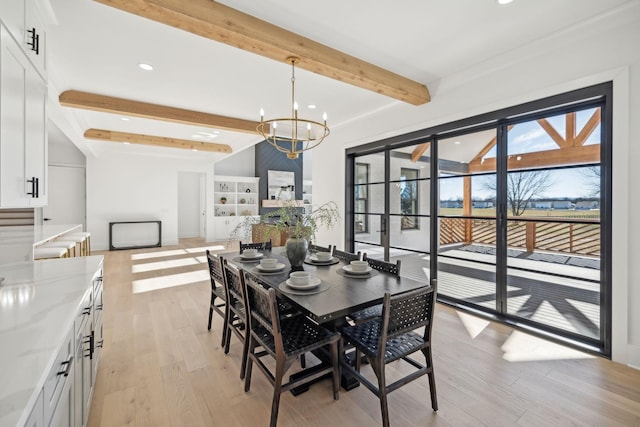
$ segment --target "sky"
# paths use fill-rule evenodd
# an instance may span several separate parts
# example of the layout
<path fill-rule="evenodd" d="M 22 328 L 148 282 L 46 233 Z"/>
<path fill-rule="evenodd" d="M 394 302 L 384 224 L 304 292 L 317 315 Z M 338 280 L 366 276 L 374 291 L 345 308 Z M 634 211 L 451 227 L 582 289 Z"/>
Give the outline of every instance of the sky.
<path fill-rule="evenodd" d="M 597 179 L 590 168 L 583 167 L 550 171 L 550 186 L 540 197 L 558 198 L 565 197 L 571 198 L 592 196 Z M 535 120 L 516 125 L 508 132 L 508 155 L 515 155 L 557 149 L 557 145 L 540 125 Z M 440 190 L 441 200 L 454 200 L 462 196 L 462 178 L 440 179 Z M 473 193 L 472 197 L 481 199 L 493 196 L 491 192 L 482 185 L 482 180 L 495 179 L 495 175 L 485 177 L 476 177 L 472 183 Z M 549 122 L 561 136 L 565 137 L 565 114 L 546 118 Z M 580 131 L 596 109 L 589 109 L 577 112 L 576 117 L 576 134 Z M 600 126 L 597 126 L 584 145 L 600 144 Z M 496 146 L 484 156 L 490 158 L 496 156 Z"/>

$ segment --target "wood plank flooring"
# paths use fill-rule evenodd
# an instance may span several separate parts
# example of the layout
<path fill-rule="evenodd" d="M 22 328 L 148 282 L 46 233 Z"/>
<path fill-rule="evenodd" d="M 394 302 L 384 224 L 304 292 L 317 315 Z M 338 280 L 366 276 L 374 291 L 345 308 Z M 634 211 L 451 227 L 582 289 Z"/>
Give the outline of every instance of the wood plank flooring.
<path fill-rule="evenodd" d="M 225 251 L 224 245 L 206 244 L 198 239 L 184 239 L 179 246 L 147 249 L 105 252 L 104 323 L 105 340 L 89 418 L 89 426 L 268 426 L 272 389 L 260 371 L 255 369 L 250 393 L 245 393 L 239 375 L 241 346 L 233 336 L 230 354 L 225 355 L 220 346 L 222 319 L 216 313 L 211 331 L 206 329 L 210 291 L 204 248 Z M 435 414 L 431 409 L 427 377 L 423 377 L 388 395 L 391 423 L 395 426 L 640 426 L 640 371 L 535 338 L 518 331 L 438 305 L 434 327 L 434 366 L 440 410 Z M 310 391 L 297 397 L 287 393 L 282 395 L 278 426 L 378 426 L 381 421 L 378 399 L 363 386 L 348 392 L 341 390 L 339 401 L 333 401 L 329 380 L 313 385 Z M 407 367 L 395 362 L 387 370 L 391 379 Z"/>

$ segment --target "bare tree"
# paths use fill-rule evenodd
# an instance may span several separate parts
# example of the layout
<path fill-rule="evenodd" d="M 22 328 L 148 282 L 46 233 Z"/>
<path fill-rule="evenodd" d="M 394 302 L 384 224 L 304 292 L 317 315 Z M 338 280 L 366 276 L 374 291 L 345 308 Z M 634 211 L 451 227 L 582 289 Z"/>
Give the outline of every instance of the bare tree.
<path fill-rule="evenodd" d="M 521 216 L 525 211 L 530 201 L 535 197 L 539 197 L 548 189 L 553 185 L 552 177 L 549 171 L 528 171 L 524 172 L 509 172 L 507 176 L 507 202 L 513 216 Z M 495 178 L 492 180 L 486 180 L 480 185 L 487 190 L 497 192 L 497 185 Z"/>
<path fill-rule="evenodd" d="M 588 195 L 590 197 L 600 197 L 601 177 L 601 170 L 600 166 L 591 166 L 583 170 L 583 174 L 587 180 L 587 184 L 589 188 L 590 192 Z"/>

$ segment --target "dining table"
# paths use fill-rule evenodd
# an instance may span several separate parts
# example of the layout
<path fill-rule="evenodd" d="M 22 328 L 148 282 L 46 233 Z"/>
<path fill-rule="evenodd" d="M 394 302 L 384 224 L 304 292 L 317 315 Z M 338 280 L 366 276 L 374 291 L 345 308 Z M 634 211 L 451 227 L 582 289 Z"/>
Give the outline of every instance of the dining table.
<path fill-rule="evenodd" d="M 428 286 L 429 282 L 395 275 L 369 268 L 366 274 L 350 272 L 349 263 L 334 257 L 324 262 L 318 261 L 313 253 L 309 253 L 301 269 L 309 272 L 313 280 L 320 284 L 310 291 L 289 288 L 287 284 L 292 269 L 283 247 L 275 247 L 270 250 L 260 250 L 257 256 L 253 258 L 244 257 L 237 252 L 218 254 L 232 264 L 260 277 L 264 283 L 273 288 L 278 296 L 291 303 L 309 318 L 333 331 L 339 331 L 341 327 L 347 324 L 346 318 L 350 314 L 365 308 L 382 303 L 384 295 L 388 292 L 393 295 Z M 264 258 L 276 258 L 279 269 L 274 271 L 262 268 L 260 261 Z M 356 380 L 343 374 L 342 387 L 349 390 L 359 385 Z"/>

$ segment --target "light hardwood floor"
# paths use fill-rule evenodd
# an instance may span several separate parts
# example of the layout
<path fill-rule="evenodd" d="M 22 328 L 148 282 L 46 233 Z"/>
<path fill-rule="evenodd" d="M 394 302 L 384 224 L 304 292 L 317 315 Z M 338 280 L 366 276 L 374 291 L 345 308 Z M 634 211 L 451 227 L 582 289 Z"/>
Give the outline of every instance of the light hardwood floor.
<path fill-rule="evenodd" d="M 251 392 L 245 393 L 239 377 L 240 346 L 234 335 L 230 354 L 225 355 L 220 346 L 221 318 L 215 314 L 212 331 L 206 329 L 210 290 L 204 249 L 210 247 L 223 252 L 225 247 L 185 238 L 179 246 L 97 253 L 105 255 L 104 308 L 105 341 L 89 418 L 89 426 L 268 426 L 272 388 L 259 370 L 254 370 Z M 391 425 L 396 426 L 640 426 L 640 371 L 534 338 L 505 326 L 485 321 L 438 304 L 434 326 L 433 352 L 439 407 L 437 414 L 431 410 L 427 377 L 423 377 L 389 395 Z M 310 391 L 297 397 L 285 392 L 281 401 L 278 426 L 379 426 L 381 417 L 377 398 L 363 386 L 348 392 L 341 390 L 339 401 L 333 401 L 329 380 L 313 385 Z M 389 370 L 391 376 L 405 368 L 396 362 Z"/>

